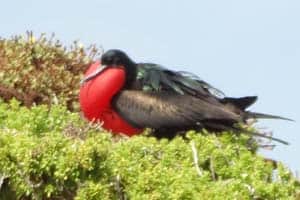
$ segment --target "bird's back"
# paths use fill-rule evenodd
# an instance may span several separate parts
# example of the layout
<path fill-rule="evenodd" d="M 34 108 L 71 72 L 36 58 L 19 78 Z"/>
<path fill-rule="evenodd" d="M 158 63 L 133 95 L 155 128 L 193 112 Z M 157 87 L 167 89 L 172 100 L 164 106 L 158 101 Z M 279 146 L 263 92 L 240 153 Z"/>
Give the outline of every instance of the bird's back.
<path fill-rule="evenodd" d="M 174 92 L 178 94 L 185 95 L 183 94 L 190 95 L 196 97 L 207 97 L 211 96 L 215 98 L 221 98 L 225 95 L 223 92 L 215 88 L 206 82 L 202 80 L 197 76 L 191 73 L 182 71 L 172 71 L 165 68 L 163 66 L 151 63 L 141 63 L 137 65 L 137 76 L 134 85 L 133 89 L 140 89 L 144 91 L 149 91 L 156 92 L 163 91 Z"/>

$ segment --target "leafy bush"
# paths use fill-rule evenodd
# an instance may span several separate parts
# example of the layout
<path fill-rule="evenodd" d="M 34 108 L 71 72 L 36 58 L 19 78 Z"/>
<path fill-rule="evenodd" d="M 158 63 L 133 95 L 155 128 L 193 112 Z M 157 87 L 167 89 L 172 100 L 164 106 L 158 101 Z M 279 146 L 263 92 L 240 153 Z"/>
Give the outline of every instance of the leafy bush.
<path fill-rule="evenodd" d="M 12 100 L 10 104 L 0 103 L 0 173 L 2 178 L 0 199 L 160 199 L 293 199 L 300 190 L 300 185 L 287 169 L 280 163 L 275 170 L 272 164 L 267 162 L 260 156 L 247 147 L 248 137 L 225 133 L 219 136 L 205 132 L 199 134 L 191 131 L 185 139 L 178 137 L 170 141 L 164 139 L 160 140 L 142 135 L 129 138 L 112 136 L 104 131 L 81 120 L 79 114 L 69 112 L 64 106 L 54 105 L 49 108 L 45 106 L 34 106 L 30 109 L 19 105 L 18 101 Z"/>
<path fill-rule="evenodd" d="M 78 110 L 78 98 L 79 82 L 83 73 L 87 68 L 94 58 L 98 56 L 98 51 L 93 45 L 85 50 L 79 43 L 75 41 L 72 46 L 68 49 L 61 44 L 59 40 L 54 40 L 54 34 L 49 40 L 42 34 L 37 40 L 31 32 L 27 32 L 26 37 L 22 36 L 16 36 L 9 39 L 0 39 L 0 96 L 6 100 L 15 97 L 25 105 L 30 107 L 33 103 L 40 104 L 49 104 L 56 103 L 65 104 L 71 110 Z"/>
<path fill-rule="evenodd" d="M 23 200 L 32 199 L 92 199 L 205 199 L 293 199 L 299 197 L 300 185 L 287 168 L 280 163 L 274 169 L 274 163 L 268 162 L 256 153 L 257 146 L 249 136 L 233 134 L 229 132 L 219 135 L 204 131 L 200 133 L 190 131 L 186 138 L 178 137 L 170 141 L 165 139 L 158 140 L 145 134 L 128 138 L 120 136 L 113 136 L 98 125 L 92 125 L 83 120 L 78 112 L 78 97 L 79 81 L 83 73 L 94 58 L 98 56 L 98 50 L 93 46 L 85 50 L 76 42 L 68 49 L 52 36 L 49 40 L 42 34 L 37 40 L 30 31 L 26 37 L 18 36 L 8 39 L 0 39 L 0 96 L 4 100 L 0 100 L 0 199 L 19 199 Z"/>

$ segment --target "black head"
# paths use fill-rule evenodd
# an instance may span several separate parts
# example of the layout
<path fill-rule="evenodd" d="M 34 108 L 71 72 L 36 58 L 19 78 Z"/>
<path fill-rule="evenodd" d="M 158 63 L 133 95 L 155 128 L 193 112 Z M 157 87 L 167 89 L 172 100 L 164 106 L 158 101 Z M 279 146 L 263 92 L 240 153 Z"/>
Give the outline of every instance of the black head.
<path fill-rule="evenodd" d="M 127 54 L 120 50 L 116 49 L 112 49 L 105 52 L 101 57 L 101 61 L 102 65 L 112 66 L 117 65 L 121 65 L 125 67 L 126 68 L 130 67 L 130 65 L 134 65 L 134 63 L 127 55 Z"/>
<path fill-rule="evenodd" d="M 122 51 L 117 49 L 113 49 L 105 52 L 101 57 L 101 64 L 105 66 L 111 67 L 118 66 L 116 67 L 123 66 L 126 72 L 126 82 L 125 87 L 130 87 L 130 86 L 136 78 L 137 73 L 136 66 L 135 62 L 132 61 L 125 52 Z"/>
<path fill-rule="evenodd" d="M 129 87 L 133 83 L 136 78 L 137 72 L 136 68 L 136 64 L 122 51 L 117 49 L 111 49 L 113 50 L 109 50 L 102 55 L 101 58 L 101 66 L 94 72 L 86 77 L 82 80 L 81 79 L 81 84 L 83 84 L 88 81 L 91 80 L 100 74 L 106 69 L 110 67 L 124 67 L 124 68 L 126 72 L 126 80 L 125 87 Z"/>
<path fill-rule="evenodd" d="M 124 67 L 124 68 L 126 72 L 126 82 L 125 86 L 127 87 L 132 84 L 136 77 L 137 72 L 136 71 L 136 65 L 127 55 L 127 54 L 120 50 L 114 49 L 110 50 L 109 50 L 102 55 L 101 58 L 101 65 L 96 71 L 84 78 L 81 82 L 81 84 L 83 84 L 88 81 L 91 80 L 100 74 L 106 69 L 112 67 Z"/>

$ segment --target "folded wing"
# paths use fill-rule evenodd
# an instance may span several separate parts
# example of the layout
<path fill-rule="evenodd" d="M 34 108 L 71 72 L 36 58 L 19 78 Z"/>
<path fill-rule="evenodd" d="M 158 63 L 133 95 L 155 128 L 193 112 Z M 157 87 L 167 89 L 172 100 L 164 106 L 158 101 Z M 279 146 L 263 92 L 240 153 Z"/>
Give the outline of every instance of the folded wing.
<path fill-rule="evenodd" d="M 218 121 L 232 124 L 243 120 L 241 116 L 235 113 L 222 104 L 215 101 L 210 103 L 209 99 L 201 99 L 188 95 L 183 95 L 172 92 L 148 92 L 136 90 L 124 90 L 115 97 L 112 105 L 121 116 L 131 124 L 137 127 L 146 127 L 158 129 L 163 128 L 174 128 L 193 127 L 197 126 L 204 127 L 207 121 Z"/>

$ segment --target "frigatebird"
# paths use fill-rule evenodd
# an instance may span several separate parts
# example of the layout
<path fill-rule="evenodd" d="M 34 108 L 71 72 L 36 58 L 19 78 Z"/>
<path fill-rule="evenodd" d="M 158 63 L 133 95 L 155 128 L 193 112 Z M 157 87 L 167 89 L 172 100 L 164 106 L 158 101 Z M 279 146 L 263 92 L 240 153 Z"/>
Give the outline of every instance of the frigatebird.
<path fill-rule="evenodd" d="M 80 95 L 80 103 L 84 116 L 91 121 L 99 121 L 103 122 L 103 127 L 115 133 L 123 133 L 130 136 L 141 133 L 145 127 L 154 129 L 154 136 L 172 138 L 177 133 L 193 129 L 196 130 L 205 129 L 215 131 L 222 131 L 226 130 L 235 131 L 241 131 L 237 124 L 246 124 L 249 119 L 268 118 L 290 120 L 286 118 L 278 116 L 253 112 L 245 110 L 257 100 L 257 96 L 249 96 L 238 98 L 226 97 L 223 92 L 204 81 L 194 74 L 182 71 L 174 71 L 157 64 L 149 63 L 136 63 L 125 53 L 121 50 L 113 49 L 106 52 L 102 55 L 100 62 L 93 63 L 86 73 L 84 78 L 81 82 Z M 242 130 L 243 133 L 269 138 L 282 143 L 287 142 L 253 131 Z"/>

